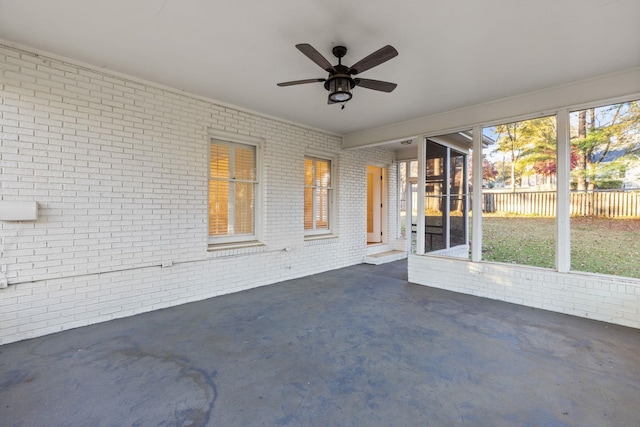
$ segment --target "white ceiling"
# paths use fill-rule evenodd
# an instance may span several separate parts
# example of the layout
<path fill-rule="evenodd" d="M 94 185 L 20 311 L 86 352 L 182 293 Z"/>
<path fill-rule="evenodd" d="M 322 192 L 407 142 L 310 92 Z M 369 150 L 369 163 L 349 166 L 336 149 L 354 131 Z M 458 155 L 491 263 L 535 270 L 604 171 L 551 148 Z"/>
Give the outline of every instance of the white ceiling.
<path fill-rule="evenodd" d="M 221 101 L 251 110 L 342 135 L 527 92 L 640 65 L 640 0 L 306 0 L 230 0 L 0 0 L 0 38 Z M 320 83 L 280 88 L 278 82 L 327 76 L 325 72 L 293 47 L 299 43 L 310 43 L 334 64 L 331 47 L 344 44 L 349 50 L 343 62 L 348 66 L 389 43 L 399 51 L 399 56 L 360 75 L 364 78 L 392 81 L 399 87 L 391 94 L 356 88 L 345 109 L 326 103 L 326 92 Z"/>

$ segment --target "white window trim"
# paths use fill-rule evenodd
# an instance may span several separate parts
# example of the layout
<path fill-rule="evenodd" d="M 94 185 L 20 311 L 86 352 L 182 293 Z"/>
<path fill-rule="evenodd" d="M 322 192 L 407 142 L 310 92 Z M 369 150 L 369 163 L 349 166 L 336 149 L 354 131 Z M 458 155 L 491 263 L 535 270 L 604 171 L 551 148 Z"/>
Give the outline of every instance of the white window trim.
<path fill-rule="evenodd" d="M 245 243 L 258 244 L 262 244 L 263 232 L 262 223 L 263 225 L 263 165 L 264 139 L 250 136 L 232 133 L 214 129 L 208 129 L 207 164 L 207 186 L 209 185 L 210 177 L 211 145 L 214 141 L 220 143 L 252 145 L 256 148 L 256 172 L 255 196 L 254 219 L 254 233 L 250 234 L 229 236 L 208 236 L 208 243 L 209 247 L 223 247 L 232 244 L 240 244 Z M 207 192 L 207 225 L 209 218 L 208 212 L 209 206 L 209 197 Z"/>
<path fill-rule="evenodd" d="M 330 180 L 329 193 L 328 228 L 324 229 L 312 229 L 310 230 L 304 229 L 305 240 L 312 240 L 335 237 L 336 227 L 336 187 L 336 159 L 334 156 L 318 153 L 311 152 L 304 155 L 304 159 L 314 159 L 328 161 L 330 162 Z M 304 181 L 303 179 L 303 188 L 305 188 Z"/>

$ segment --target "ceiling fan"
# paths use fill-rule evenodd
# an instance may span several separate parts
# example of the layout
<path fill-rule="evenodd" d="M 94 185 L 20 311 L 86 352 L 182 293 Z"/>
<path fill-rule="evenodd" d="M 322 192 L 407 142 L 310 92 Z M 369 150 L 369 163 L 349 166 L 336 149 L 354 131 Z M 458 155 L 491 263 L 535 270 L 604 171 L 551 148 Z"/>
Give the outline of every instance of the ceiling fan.
<path fill-rule="evenodd" d="M 329 93 L 328 104 L 345 103 L 352 98 L 351 90 L 356 86 L 384 92 L 391 92 L 396 88 L 397 84 L 383 81 L 359 78 L 355 76 L 387 61 L 398 55 L 397 50 L 389 45 L 382 48 L 362 59 L 350 67 L 341 64 L 341 59 L 347 54 L 347 48 L 343 46 L 334 46 L 331 53 L 338 58 L 338 65 L 333 65 L 313 47 L 308 44 L 297 44 L 296 48 L 330 74 L 327 78 L 306 79 L 279 83 L 277 85 L 282 87 L 310 83 L 324 82 L 324 87 Z"/>

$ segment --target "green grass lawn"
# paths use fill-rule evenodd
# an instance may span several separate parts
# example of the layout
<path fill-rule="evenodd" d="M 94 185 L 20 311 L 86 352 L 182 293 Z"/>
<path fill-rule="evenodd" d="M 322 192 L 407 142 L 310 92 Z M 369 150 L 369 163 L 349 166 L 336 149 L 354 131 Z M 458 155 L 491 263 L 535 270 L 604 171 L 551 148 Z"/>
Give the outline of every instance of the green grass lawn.
<path fill-rule="evenodd" d="M 571 218 L 571 270 L 640 278 L 640 219 L 615 219 L 588 217 Z M 551 268 L 555 268 L 555 219 L 550 218 L 483 215 L 483 260 L 512 263 Z"/>

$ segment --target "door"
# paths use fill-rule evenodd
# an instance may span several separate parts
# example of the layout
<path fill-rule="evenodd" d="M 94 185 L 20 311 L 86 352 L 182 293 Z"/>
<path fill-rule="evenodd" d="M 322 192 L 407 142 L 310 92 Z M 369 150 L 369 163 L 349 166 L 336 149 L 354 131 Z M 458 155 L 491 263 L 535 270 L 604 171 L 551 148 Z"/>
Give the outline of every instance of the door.
<path fill-rule="evenodd" d="M 367 166 L 367 243 L 378 243 L 382 242 L 382 211 L 383 207 L 382 200 L 382 189 L 383 175 L 382 168 L 374 166 Z"/>
<path fill-rule="evenodd" d="M 426 150 L 425 187 L 425 252 L 447 249 L 468 243 L 467 170 L 467 163 L 466 154 L 427 139 Z"/>

